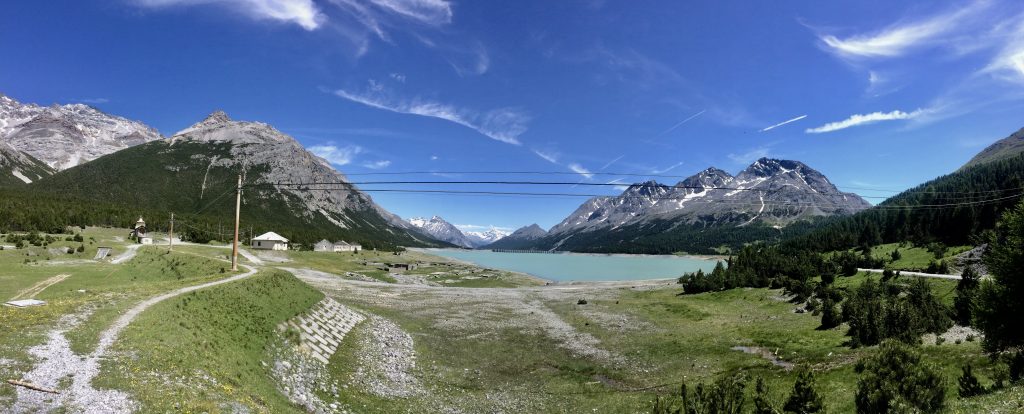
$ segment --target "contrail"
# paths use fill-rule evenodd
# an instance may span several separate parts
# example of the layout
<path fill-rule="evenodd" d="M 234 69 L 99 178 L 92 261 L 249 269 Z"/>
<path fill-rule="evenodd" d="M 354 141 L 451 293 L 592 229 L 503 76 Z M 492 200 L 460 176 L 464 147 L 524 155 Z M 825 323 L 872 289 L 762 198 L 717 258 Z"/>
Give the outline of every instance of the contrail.
<path fill-rule="evenodd" d="M 666 134 L 676 129 L 691 120 L 697 117 L 706 112 L 706 109 L 705 109 L 685 119 L 666 130 L 657 136 L 661 136 Z"/>
<path fill-rule="evenodd" d="M 599 171 L 603 171 L 623 158 L 626 155 L 620 155 L 620 156 L 610 161 L 602 167 L 601 167 Z"/>
<path fill-rule="evenodd" d="M 792 119 L 773 125 L 765 128 L 759 131 L 760 132 L 765 132 L 778 127 L 794 122 L 798 121 L 807 117 L 807 115 L 802 115 Z"/>

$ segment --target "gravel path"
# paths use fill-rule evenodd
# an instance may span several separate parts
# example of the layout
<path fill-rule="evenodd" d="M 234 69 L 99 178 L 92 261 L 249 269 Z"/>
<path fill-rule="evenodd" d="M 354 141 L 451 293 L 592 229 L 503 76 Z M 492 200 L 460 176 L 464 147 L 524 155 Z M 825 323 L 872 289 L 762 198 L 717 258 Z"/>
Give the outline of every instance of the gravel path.
<path fill-rule="evenodd" d="M 909 271 L 899 271 L 900 276 L 910 276 L 925 277 L 946 279 L 955 280 L 960 280 L 961 276 L 957 275 L 937 274 L 926 273 Z M 873 269 L 859 268 L 856 270 L 863 272 L 879 273 L 883 273 L 885 271 L 882 269 Z"/>
<path fill-rule="evenodd" d="M 139 248 L 140 248 L 144 245 L 138 244 L 132 244 L 126 246 L 126 251 L 111 259 L 111 264 L 120 264 L 128 261 L 135 257 Z"/>
<path fill-rule="evenodd" d="M 66 332 L 81 323 L 86 318 L 79 315 L 65 315 L 58 324 L 58 328 L 50 333 L 48 342 L 41 347 L 33 348 L 37 352 L 31 353 L 39 362 L 25 378 L 30 381 L 46 387 L 59 388 L 59 380 L 71 377 L 70 387 L 57 396 L 46 394 L 49 398 L 27 397 L 26 404 L 36 404 L 24 410 L 15 409 L 15 412 L 29 412 L 52 411 L 62 407 L 71 411 L 90 414 L 95 413 L 125 413 L 133 411 L 135 404 L 126 393 L 115 390 L 97 390 L 92 387 L 91 382 L 99 374 L 100 364 L 110 347 L 117 339 L 120 332 L 145 310 L 157 303 L 189 292 L 239 280 L 254 275 L 258 269 L 249 268 L 247 272 L 224 279 L 178 289 L 140 302 L 124 313 L 109 327 L 101 333 L 97 347 L 90 355 L 83 357 L 74 354 L 70 349 L 70 344 L 65 337 Z M 22 393 L 20 389 L 17 407 L 22 403 Z M 30 391 L 35 394 L 41 393 Z"/>

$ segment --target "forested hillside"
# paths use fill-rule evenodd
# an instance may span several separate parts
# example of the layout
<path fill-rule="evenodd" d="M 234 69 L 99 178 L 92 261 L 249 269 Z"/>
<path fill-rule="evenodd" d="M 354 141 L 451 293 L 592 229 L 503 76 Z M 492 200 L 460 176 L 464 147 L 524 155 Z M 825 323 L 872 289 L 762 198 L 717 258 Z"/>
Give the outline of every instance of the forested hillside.
<path fill-rule="evenodd" d="M 824 251 L 844 249 L 860 245 L 871 245 L 908 240 L 920 243 L 935 241 L 951 244 L 970 244 L 972 237 L 982 231 L 994 228 L 1001 213 L 1020 201 L 1024 187 L 1024 153 L 1011 157 L 971 166 L 927 182 L 888 199 L 874 208 L 847 217 L 835 219 L 806 235 L 794 237 L 787 242 L 792 245 Z"/>
<path fill-rule="evenodd" d="M 234 215 L 235 189 L 242 164 L 224 163 L 223 159 L 230 156 L 230 143 L 165 142 L 158 141 L 126 149 L 46 178 L 17 191 L 8 191 L 0 205 L 0 230 L 54 230 L 71 225 L 97 225 L 128 226 L 142 214 L 152 228 L 161 229 L 167 225 L 170 213 L 174 212 L 180 224 L 175 231 L 192 240 L 229 239 Z M 281 191 L 271 186 L 253 186 L 243 191 L 241 218 L 243 231 L 247 234 L 274 231 L 298 243 L 309 244 L 324 238 L 362 243 L 365 247 L 391 248 L 398 245 L 415 246 L 430 245 L 427 238 L 415 239 L 404 231 L 387 231 L 391 226 L 384 218 L 370 210 L 346 210 L 347 227 L 340 226 L 323 215 L 308 212 L 302 199 L 290 192 Z M 265 172 L 266 165 L 245 165 L 246 185 Z M 220 157 L 222 162 L 207 162 Z"/>

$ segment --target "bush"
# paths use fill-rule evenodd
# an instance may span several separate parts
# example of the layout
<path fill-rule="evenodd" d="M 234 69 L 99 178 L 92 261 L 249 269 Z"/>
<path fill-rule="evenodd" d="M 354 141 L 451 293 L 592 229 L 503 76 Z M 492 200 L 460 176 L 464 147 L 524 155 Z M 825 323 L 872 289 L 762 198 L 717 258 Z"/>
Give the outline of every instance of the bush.
<path fill-rule="evenodd" d="M 980 395 L 986 392 L 986 390 L 980 383 L 977 377 L 973 373 L 972 367 L 969 363 L 963 367 L 962 374 L 958 381 L 959 383 L 959 389 L 958 393 L 961 398 L 966 398 Z"/>
<path fill-rule="evenodd" d="M 895 410 L 902 412 L 915 411 L 926 412 L 937 412 L 943 410 L 945 403 L 945 388 L 938 369 L 922 360 L 917 348 L 897 341 L 889 340 L 881 344 L 877 353 L 857 364 L 854 370 L 862 376 L 858 382 L 855 401 L 858 413 L 888 413 Z"/>
<path fill-rule="evenodd" d="M 681 385 L 677 401 L 681 404 L 677 408 L 671 399 L 656 398 L 652 414 L 701 413 L 730 414 L 744 414 L 744 389 L 747 381 L 742 376 L 724 377 L 709 385 L 698 384 L 691 393 L 685 383 Z"/>
<path fill-rule="evenodd" d="M 831 298 L 827 298 L 822 301 L 821 320 L 821 325 L 819 329 L 830 329 L 836 327 L 842 322 L 840 313 L 837 310 L 834 302 Z"/>
<path fill-rule="evenodd" d="M 963 271 L 956 288 L 956 296 L 954 297 L 953 306 L 954 318 L 958 324 L 969 327 L 972 323 L 975 305 L 974 304 L 980 282 L 980 277 L 972 267 L 968 266 Z"/>
<path fill-rule="evenodd" d="M 797 381 L 795 382 L 793 390 L 783 408 L 785 412 L 801 414 L 814 413 L 820 412 L 824 410 L 824 405 L 821 397 L 814 388 L 814 382 L 813 373 L 808 369 L 804 369 L 798 375 Z"/>
<path fill-rule="evenodd" d="M 922 278 L 912 278 L 906 286 L 890 282 L 875 283 L 873 279 L 868 279 L 849 294 L 849 298 L 843 303 L 842 318 L 849 326 L 850 346 L 872 346 L 892 337 L 907 343 L 918 343 L 924 333 L 942 333 L 950 327 L 952 322 L 945 307 L 931 291 L 930 285 Z"/>
<path fill-rule="evenodd" d="M 754 408 L 753 410 L 753 414 L 776 414 L 779 412 L 775 407 L 769 396 L 769 391 L 762 377 L 758 377 L 755 386 L 755 395 L 753 399 Z"/>
<path fill-rule="evenodd" d="M 982 283 L 976 298 L 974 312 L 975 324 L 984 334 L 983 346 L 986 351 L 994 354 L 1010 349 L 1020 349 L 1024 344 L 1024 318 L 1020 317 L 1024 304 L 1024 274 L 1020 273 L 1024 266 L 1024 200 L 1005 213 L 995 231 L 988 235 L 988 247 L 982 259 L 992 275 L 992 281 Z"/>

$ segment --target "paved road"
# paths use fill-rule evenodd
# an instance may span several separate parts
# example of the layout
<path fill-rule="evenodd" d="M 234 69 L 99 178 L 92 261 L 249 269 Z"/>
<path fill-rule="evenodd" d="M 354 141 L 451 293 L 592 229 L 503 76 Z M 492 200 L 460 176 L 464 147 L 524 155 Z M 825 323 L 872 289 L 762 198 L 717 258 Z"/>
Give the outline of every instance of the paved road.
<path fill-rule="evenodd" d="M 920 272 L 904 271 L 899 271 L 900 276 L 911 276 L 926 277 L 946 279 L 953 280 L 960 280 L 961 276 L 957 275 L 939 274 L 924 273 Z M 882 273 L 885 271 L 882 269 L 872 269 L 858 268 L 858 271 L 865 272 L 878 273 Z"/>

